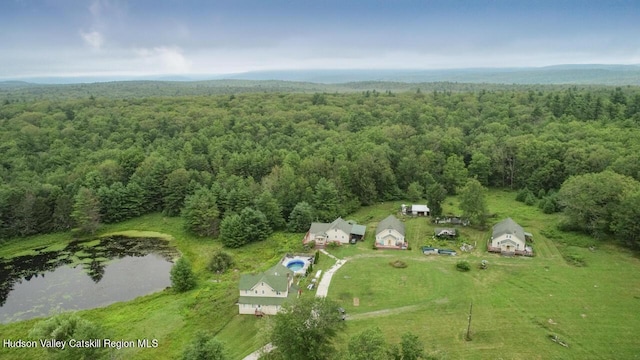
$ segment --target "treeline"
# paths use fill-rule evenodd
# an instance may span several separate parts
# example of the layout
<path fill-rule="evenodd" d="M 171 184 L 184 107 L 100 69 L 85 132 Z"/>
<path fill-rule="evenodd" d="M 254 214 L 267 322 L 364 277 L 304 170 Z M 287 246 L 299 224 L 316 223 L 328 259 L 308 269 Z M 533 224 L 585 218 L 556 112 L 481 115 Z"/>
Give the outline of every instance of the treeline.
<path fill-rule="evenodd" d="M 90 232 L 98 222 L 116 222 L 159 210 L 167 216 L 184 216 L 186 226 L 198 235 L 215 236 L 222 232 L 230 247 L 267 237 L 272 230 L 285 229 L 302 232 L 310 220 L 329 220 L 378 201 L 425 196 L 431 203 L 441 201 L 446 193 L 454 194 L 473 177 L 484 186 L 519 189 L 525 187 L 535 194 L 557 190 L 571 176 L 610 171 L 640 180 L 640 89 L 627 87 L 536 91 L 528 90 L 399 93 L 370 91 L 354 94 L 306 94 L 272 93 L 162 98 L 119 99 L 97 98 L 19 102 L 6 101 L 0 107 L 0 234 L 3 239 L 80 227 Z M 248 228 L 259 236 L 245 235 Z"/>

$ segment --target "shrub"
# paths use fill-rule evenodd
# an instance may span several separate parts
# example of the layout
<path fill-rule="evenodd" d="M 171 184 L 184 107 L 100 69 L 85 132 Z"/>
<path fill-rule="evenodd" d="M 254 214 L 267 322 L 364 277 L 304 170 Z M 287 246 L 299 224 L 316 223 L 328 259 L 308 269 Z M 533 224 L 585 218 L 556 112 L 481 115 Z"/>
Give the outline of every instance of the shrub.
<path fill-rule="evenodd" d="M 181 257 L 172 268 L 170 275 L 172 286 L 177 292 L 184 292 L 191 289 L 195 287 L 196 283 L 196 279 L 190 264 L 186 258 Z"/>
<path fill-rule="evenodd" d="M 533 196 L 532 192 L 527 188 L 525 187 L 518 192 L 516 197 L 515 200 L 521 202 L 525 202 L 527 198 L 529 195 Z"/>
<path fill-rule="evenodd" d="M 525 204 L 529 206 L 533 206 L 536 204 L 537 200 L 535 196 L 531 193 L 529 193 L 526 197 L 524 201 Z"/>
<path fill-rule="evenodd" d="M 457 270 L 464 272 L 470 271 L 471 269 L 471 265 L 467 262 L 469 261 L 461 260 L 457 262 L 456 266 Z"/>
<path fill-rule="evenodd" d="M 328 243 L 327 247 L 331 249 L 336 249 L 341 245 L 337 242 L 331 242 L 329 243 Z"/>
<path fill-rule="evenodd" d="M 100 338 L 104 338 L 108 336 L 101 327 L 91 322 L 80 317 L 74 313 L 66 313 L 57 315 L 51 318 L 36 323 L 30 332 L 29 337 L 38 341 L 41 339 L 52 339 L 66 341 L 71 339 L 82 340 L 87 340 Z M 92 347 L 65 347 L 64 351 L 57 348 L 48 348 L 48 354 L 47 358 L 52 359 L 101 359 L 107 357 L 108 348 Z"/>
<path fill-rule="evenodd" d="M 208 268 L 210 271 L 223 273 L 230 268 L 233 264 L 233 260 L 231 256 L 227 253 L 221 251 L 217 251 L 217 252 L 213 254 L 209 261 Z"/>
<path fill-rule="evenodd" d="M 314 262 L 312 263 L 316 264 L 318 263 L 319 257 L 319 252 L 317 249 L 315 252 L 314 258 Z"/>
<path fill-rule="evenodd" d="M 396 268 L 406 268 L 408 265 L 404 262 L 400 260 L 396 260 L 389 263 L 390 265 Z"/>
<path fill-rule="evenodd" d="M 229 358 L 224 348 L 223 344 L 216 339 L 204 333 L 201 332 L 196 334 L 195 338 L 184 350 L 182 356 L 182 360 L 199 360 L 203 359 L 220 360 L 225 360 Z"/>

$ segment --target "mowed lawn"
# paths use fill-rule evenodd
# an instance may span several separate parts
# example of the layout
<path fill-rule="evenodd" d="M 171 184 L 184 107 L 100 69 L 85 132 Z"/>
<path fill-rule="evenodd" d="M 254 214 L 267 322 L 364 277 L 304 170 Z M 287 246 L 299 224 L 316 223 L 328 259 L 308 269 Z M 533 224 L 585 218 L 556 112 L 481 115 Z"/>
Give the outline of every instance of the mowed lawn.
<path fill-rule="evenodd" d="M 410 331 L 420 336 L 428 351 L 447 359 L 633 359 L 640 358 L 640 315 L 640 261 L 634 254 L 610 244 L 598 245 L 595 251 L 565 243 L 556 243 L 540 233 L 554 229 L 558 216 L 544 214 L 535 208 L 514 201 L 515 193 L 491 191 L 489 198 L 489 210 L 497 215 L 491 222 L 510 216 L 534 234 L 537 256 L 533 258 L 507 258 L 485 252 L 490 230 L 461 229 L 462 238 L 468 243 L 478 243 L 475 251 L 457 256 L 423 256 L 418 249 L 422 245 L 454 245 L 431 240 L 433 225 L 425 218 L 404 219 L 412 251 L 371 250 L 375 223 L 396 210 L 395 204 L 381 204 L 369 213 L 377 215 L 367 220 L 369 237 L 355 249 L 340 249 L 334 252 L 349 259 L 333 278 L 328 297 L 340 302 L 350 315 L 346 331 L 337 344 L 345 344 L 348 337 L 368 327 L 379 327 L 391 342 L 398 342 L 401 334 Z M 582 256 L 587 266 L 579 267 L 568 264 L 563 258 L 561 250 Z M 471 262 L 472 270 L 466 273 L 458 272 L 454 266 L 459 259 Z M 574 243 L 593 244 L 591 239 L 574 234 L 565 234 Z M 471 330 L 472 341 L 465 340 L 471 302 L 473 306 Z M 397 259 L 405 261 L 409 267 L 401 269 L 390 266 L 389 262 Z M 550 340 L 548 335 L 555 335 L 570 346 L 565 348 Z M 445 211 L 454 211 L 457 205 L 454 197 L 445 207 Z M 482 258 L 489 262 L 488 270 L 479 270 Z M 358 299 L 360 305 L 354 306 L 354 298 Z"/>
<path fill-rule="evenodd" d="M 492 224 L 509 215 L 534 235 L 536 258 L 505 258 L 485 252 L 490 230 L 461 228 L 458 243 L 432 240 L 433 226 L 428 218 L 404 218 L 411 251 L 372 250 L 376 224 L 390 214 L 397 214 L 402 202 L 387 202 L 364 208 L 347 217 L 367 226 L 366 241 L 329 250 L 332 254 L 349 260 L 333 277 L 328 296 L 344 306 L 350 317 L 345 331 L 337 340 L 338 347 L 345 347 L 349 336 L 369 327 L 380 327 L 390 342 L 398 342 L 402 333 L 410 331 L 420 336 L 427 350 L 443 359 L 640 359 L 640 261 L 636 255 L 614 245 L 601 245 L 586 236 L 560 232 L 554 227 L 560 216 L 543 214 L 538 209 L 514 201 L 515 193 L 491 190 L 488 198 Z M 269 321 L 237 315 L 238 280 L 241 274 L 270 268 L 287 252 L 300 252 L 303 234 L 276 233 L 267 240 L 237 249 L 226 249 L 235 259 L 235 268 L 220 277 L 207 271 L 206 264 L 210 254 L 222 247 L 218 240 L 196 238 L 185 233 L 180 220 L 154 214 L 103 228 L 101 234 L 140 231 L 152 231 L 169 235 L 171 243 L 190 258 L 199 279 L 197 288 L 180 295 L 167 290 L 103 308 L 80 311 L 81 316 L 105 327 L 112 339 L 158 338 L 160 345 L 157 349 L 127 349 L 113 354 L 120 358 L 151 359 L 178 358 L 198 331 L 206 331 L 224 342 L 232 359 L 241 359 L 267 342 L 265 328 Z M 0 256 L 28 253 L 37 245 L 64 246 L 72 237 L 68 234 L 52 234 L 3 244 Z M 474 252 L 453 257 L 421 255 L 420 247 L 426 244 L 457 249 L 462 240 L 478 246 Z M 37 319 L 0 325 L 0 338 L 25 338 Z M 22 351 L 0 347 L 0 359 L 45 359 L 50 356 L 42 349 Z M 472 342 L 464 341 L 469 307 L 473 301 Z M 579 267 L 568 264 L 562 256 L 568 253 L 581 257 L 587 266 Z M 469 260 L 473 268 L 468 274 L 455 271 L 455 264 L 459 259 Z M 314 270 L 326 270 L 335 262 L 323 254 Z M 457 199 L 452 197 L 444 205 L 446 213 L 457 213 Z M 388 263 L 399 259 L 405 261 L 409 267 L 402 269 L 393 268 Z M 565 348 L 549 340 L 550 333 L 570 344 Z M 481 259 L 489 260 L 489 270 L 478 270 Z M 595 244 L 597 249 L 591 252 L 587 247 Z M 354 306 L 353 298 L 359 298 L 359 306 Z M 305 290 L 304 296 L 314 295 Z"/>

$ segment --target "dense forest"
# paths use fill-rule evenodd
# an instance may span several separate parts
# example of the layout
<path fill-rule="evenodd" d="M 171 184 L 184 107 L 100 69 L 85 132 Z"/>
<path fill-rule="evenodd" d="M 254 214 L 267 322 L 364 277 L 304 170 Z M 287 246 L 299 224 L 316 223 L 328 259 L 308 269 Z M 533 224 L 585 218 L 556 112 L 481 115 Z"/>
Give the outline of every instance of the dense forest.
<path fill-rule="evenodd" d="M 77 228 L 91 233 L 101 223 L 116 222 L 159 210 L 167 216 L 183 216 L 188 229 L 204 236 L 220 236 L 228 247 L 267 237 L 275 229 L 304 230 L 310 219 L 328 220 L 352 212 L 360 206 L 391 199 L 423 197 L 436 202 L 446 194 L 455 194 L 472 177 L 484 186 L 526 190 L 523 197 L 534 197 L 546 212 L 566 210 L 570 226 L 598 236 L 618 235 L 631 244 L 639 241 L 633 218 L 640 213 L 640 139 L 640 88 L 587 87 L 492 87 L 480 91 L 475 84 L 470 91 L 361 91 L 349 93 L 292 93 L 277 91 L 229 94 L 131 98 L 95 95 L 62 97 L 50 86 L 49 95 L 21 98 L 6 88 L 0 110 L 0 239 Z M 252 237 L 242 233 L 251 227 Z"/>

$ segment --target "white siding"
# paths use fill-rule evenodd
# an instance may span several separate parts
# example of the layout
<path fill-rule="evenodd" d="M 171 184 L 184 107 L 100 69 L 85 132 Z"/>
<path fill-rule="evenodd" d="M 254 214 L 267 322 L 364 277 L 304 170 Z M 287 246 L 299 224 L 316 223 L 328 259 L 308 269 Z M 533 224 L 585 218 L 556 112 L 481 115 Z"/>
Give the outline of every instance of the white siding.
<path fill-rule="evenodd" d="M 514 252 L 517 250 L 521 251 L 525 250 L 525 240 L 521 239 L 516 236 L 512 234 L 504 234 L 496 238 L 492 239 L 491 244 L 492 247 L 499 248 L 504 252 Z"/>
<path fill-rule="evenodd" d="M 376 235 L 376 243 L 383 246 L 389 246 L 388 241 L 389 239 L 393 239 L 392 246 L 395 246 L 399 242 L 404 243 L 404 236 L 394 229 L 386 229 Z"/>

